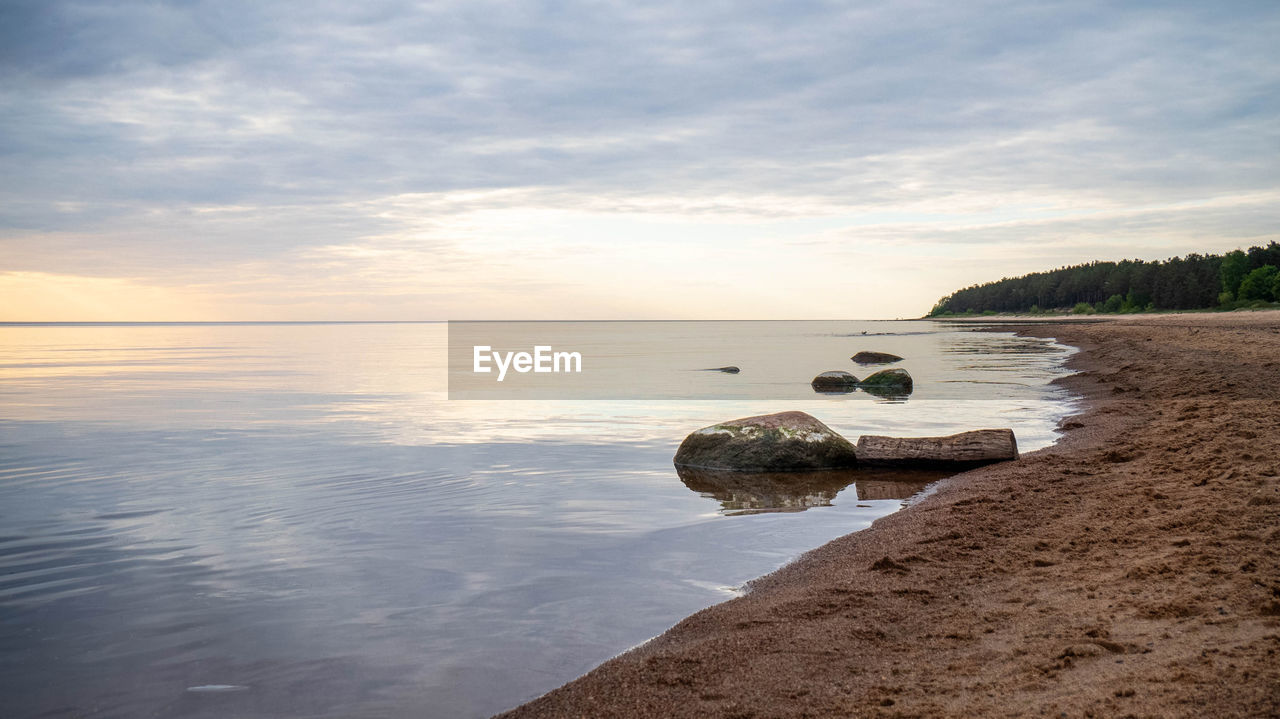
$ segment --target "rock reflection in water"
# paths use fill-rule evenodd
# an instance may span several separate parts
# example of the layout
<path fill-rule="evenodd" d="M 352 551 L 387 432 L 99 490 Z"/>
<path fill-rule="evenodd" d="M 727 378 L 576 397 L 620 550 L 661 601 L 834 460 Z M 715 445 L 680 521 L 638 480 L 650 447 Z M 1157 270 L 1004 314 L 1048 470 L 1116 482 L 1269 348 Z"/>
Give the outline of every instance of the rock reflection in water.
<path fill-rule="evenodd" d="M 813 387 L 815 393 L 821 395 L 849 395 L 859 390 L 876 397 L 878 401 L 896 403 L 905 402 L 910 396 L 913 390 L 909 388 L 905 388 L 894 386 L 885 387 L 856 385 L 842 386 L 829 386 Z"/>
<path fill-rule="evenodd" d="M 880 387 L 870 386 L 862 386 L 861 390 L 876 397 L 881 400 L 899 403 L 904 402 L 909 398 L 914 388 L 906 388 L 895 386 Z"/>
<path fill-rule="evenodd" d="M 713 470 L 677 466 L 677 472 L 681 480 L 689 489 L 714 498 L 720 502 L 725 513 L 731 515 L 767 512 L 789 512 L 802 511 L 811 507 L 829 506 L 837 494 L 853 484 L 859 500 L 909 499 L 928 484 L 955 473 L 944 470 L 902 470 L 874 468 L 762 473 Z"/>

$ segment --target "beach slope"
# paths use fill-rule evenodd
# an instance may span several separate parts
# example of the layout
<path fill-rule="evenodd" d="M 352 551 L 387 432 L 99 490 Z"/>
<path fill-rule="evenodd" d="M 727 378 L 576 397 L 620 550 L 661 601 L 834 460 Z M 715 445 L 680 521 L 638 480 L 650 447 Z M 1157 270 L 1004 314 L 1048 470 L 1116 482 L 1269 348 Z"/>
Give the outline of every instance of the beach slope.
<path fill-rule="evenodd" d="M 1089 324 L 1038 324 L 1017 330 L 1079 346 L 1067 383 L 1086 398 L 1085 412 L 1064 422 L 1065 437 L 1051 448 L 946 480 L 933 496 L 860 532 L 838 539 L 753 584 L 750 594 L 692 615 L 664 635 L 505 715 L 515 717 L 1051 716 L 1056 717 L 1173 716 L 1256 717 L 1280 715 L 1280 331 L 1280 312 L 1130 317 Z"/>

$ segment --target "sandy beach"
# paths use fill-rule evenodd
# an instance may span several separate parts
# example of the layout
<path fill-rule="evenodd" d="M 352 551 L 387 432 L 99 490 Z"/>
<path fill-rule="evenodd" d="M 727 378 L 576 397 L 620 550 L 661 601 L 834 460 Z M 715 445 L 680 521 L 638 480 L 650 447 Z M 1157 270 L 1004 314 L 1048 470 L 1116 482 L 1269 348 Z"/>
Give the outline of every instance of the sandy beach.
<path fill-rule="evenodd" d="M 1280 312 L 1117 317 L 1093 323 L 1040 323 L 1016 330 L 1078 346 L 1066 383 L 1086 399 L 1083 413 L 1064 421 L 1065 435 L 1054 447 L 944 480 L 932 496 L 865 529 L 832 542 L 753 584 L 749 594 L 690 616 L 665 634 L 503 717 L 758 717 L 805 716 L 930 717 L 1015 716 L 1091 717 L 1280 717 L 1280 407 Z"/>

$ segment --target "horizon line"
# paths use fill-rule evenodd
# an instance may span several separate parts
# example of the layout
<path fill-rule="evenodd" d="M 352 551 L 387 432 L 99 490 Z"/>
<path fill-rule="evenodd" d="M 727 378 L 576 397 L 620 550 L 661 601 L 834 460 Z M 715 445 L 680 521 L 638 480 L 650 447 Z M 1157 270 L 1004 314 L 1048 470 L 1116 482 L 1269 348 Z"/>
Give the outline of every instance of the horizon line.
<path fill-rule="evenodd" d="M 716 318 L 694 319 L 658 318 L 634 319 L 485 319 L 429 320 L 185 320 L 149 321 L 0 321 L 0 327 L 13 326 L 107 326 L 130 325 L 297 325 L 320 324 L 425 324 L 517 322 L 534 323 L 643 322 L 831 322 L 850 321 L 873 322 L 911 321 L 931 319 L 927 317 L 903 317 L 899 318 L 813 318 L 763 319 L 724 319 Z"/>

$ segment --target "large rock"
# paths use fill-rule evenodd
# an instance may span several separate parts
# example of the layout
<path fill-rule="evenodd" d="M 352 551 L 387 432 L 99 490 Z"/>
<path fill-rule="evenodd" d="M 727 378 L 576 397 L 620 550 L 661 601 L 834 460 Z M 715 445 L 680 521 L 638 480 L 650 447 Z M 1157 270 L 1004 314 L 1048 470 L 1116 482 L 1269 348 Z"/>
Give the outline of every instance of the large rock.
<path fill-rule="evenodd" d="M 852 392 L 858 385 L 859 381 L 856 376 L 844 371 L 826 371 L 811 379 L 811 384 L 814 390 L 824 392 Z"/>
<path fill-rule="evenodd" d="M 933 467 L 969 467 L 1018 458 L 1018 453 L 1015 436 L 1011 429 L 986 429 L 939 437 L 902 438 L 879 436 L 864 436 L 859 439 L 856 449 L 859 461 L 864 464 L 894 466 Z"/>
<path fill-rule="evenodd" d="M 734 420 L 706 427 L 690 434 L 681 444 L 674 458 L 676 465 L 709 469 L 756 472 L 809 470 L 848 467 L 856 465 L 856 451 L 853 444 L 807 413 L 790 411 Z"/>
<path fill-rule="evenodd" d="M 893 354 L 873 351 L 860 351 L 851 357 L 853 362 L 865 365 L 886 364 L 900 361 L 904 358 Z"/>

